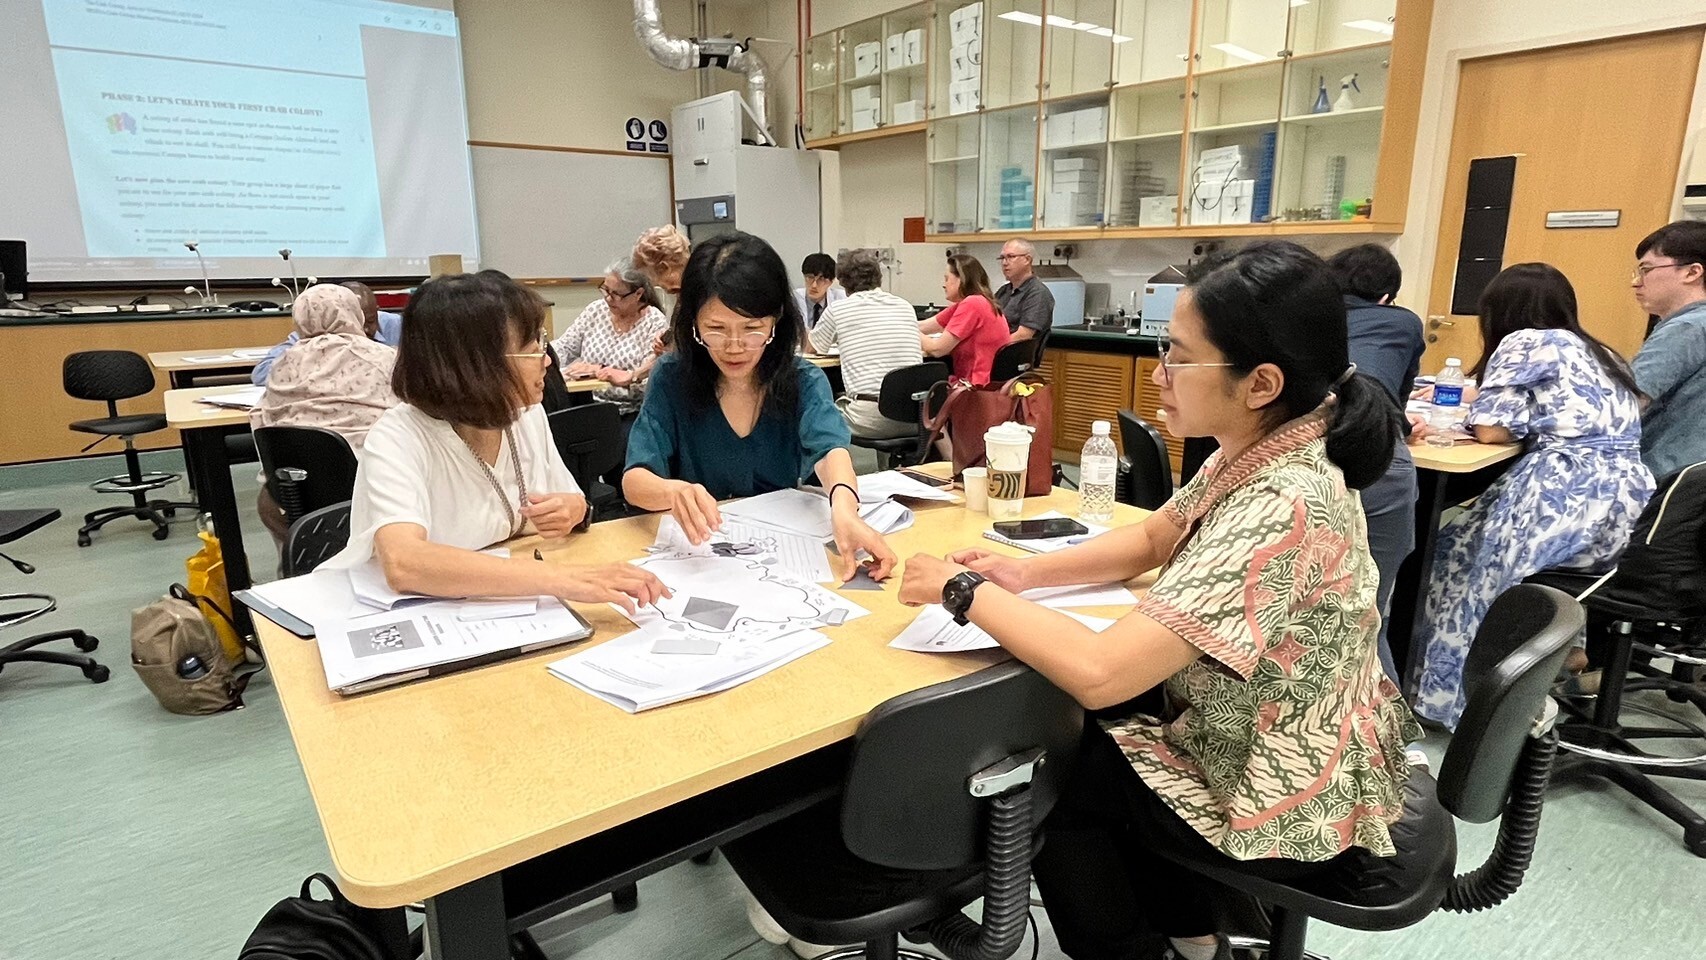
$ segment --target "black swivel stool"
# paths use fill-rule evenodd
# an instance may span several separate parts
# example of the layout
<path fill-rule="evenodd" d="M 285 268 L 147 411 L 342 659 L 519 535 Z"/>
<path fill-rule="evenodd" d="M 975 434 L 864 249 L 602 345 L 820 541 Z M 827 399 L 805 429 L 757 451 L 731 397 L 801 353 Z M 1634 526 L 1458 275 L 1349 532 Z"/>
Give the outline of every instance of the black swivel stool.
<path fill-rule="evenodd" d="M 47 643 L 60 640 L 70 640 L 81 652 L 93 651 L 99 645 L 96 638 L 78 628 L 41 633 L 0 647 L 0 671 L 8 664 L 26 661 L 63 664 L 80 668 L 88 679 L 96 683 L 104 682 L 110 677 L 108 668 L 83 655 L 33 649 Z M 23 510 L 0 510 L 0 544 L 8 544 L 29 534 L 58 519 L 61 515 L 57 509 L 27 509 Z M 56 610 L 57 602 L 52 596 L 38 593 L 0 593 L 0 604 L 28 602 L 24 610 L 0 612 L 0 628 L 13 627 Z M 34 574 L 35 567 L 0 553 L 0 559 L 4 559 L 25 575 Z"/>
<path fill-rule="evenodd" d="M 199 509 L 196 503 L 148 499 L 147 494 L 178 481 L 177 473 L 143 472 L 133 438 L 168 428 L 164 413 L 119 414 L 117 401 L 146 395 L 154 389 L 155 379 L 148 362 L 141 355 L 127 351 L 84 351 L 66 356 L 63 367 L 63 388 L 73 398 L 105 402 L 108 416 L 71 423 L 71 430 L 96 435 L 97 439 L 82 449 L 87 452 L 109 437 L 119 437 L 123 443 L 127 474 L 101 479 L 90 486 L 97 492 L 131 496 L 133 505 L 105 508 L 86 514 L 84 526 L 78 531 L 78 546 L 90 546 L 91 533 L 124 516 L 153 522 L 155 540 L 165 540 L 170 531 L 167 521 L 180 508 L 194 512 Z"/>

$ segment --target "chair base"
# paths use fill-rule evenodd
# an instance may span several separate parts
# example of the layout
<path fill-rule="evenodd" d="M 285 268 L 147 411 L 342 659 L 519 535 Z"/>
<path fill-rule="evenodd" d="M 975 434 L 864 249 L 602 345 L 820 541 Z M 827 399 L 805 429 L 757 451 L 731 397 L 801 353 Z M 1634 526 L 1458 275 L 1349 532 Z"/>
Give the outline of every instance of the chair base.
<path fill-rule="evenodd" d="M 867 960 L 940 960 L 932 955 L 900 947 L 897 936 L 890 938 L 836 949 L 820 955 L 815 960 L 853 960 L 858 957 Z"/>
<path fill-rule="evenodd" d="M 103 508 L 84 515 L 85 524 L 78 530 L 77 543 L 80 548 L 92 545 L 91 534 L 113 521 L 121 518 L 130 517 L 151 522 L 155 528 L 152 535 L 156 540 L 166 540 L 170 532 L 168 518 L 174 517 L 179 509 L 195 512 L 199 510 L 199 505 L 192 502 L 173 502 L 161 500 L 145 501 L 137 494 L 139 502 L 133 506 Z"/>
<path fill-rule="evenodd" d="M 43 644 L 68 639 L 81 651 L 94 651 L 99 645 L 98 639 L 77 628 L 47 632 L 19 640 L 0 648 L 0 672 L 9 664 L 23 662 L 56 663 L 81 669 L 85 677 L 94 683 L 103 683 L 111 677 L 109 669 L 88 656 L 32 649 Z"/>
<path fill-rule="evenodd" d="M 1264 957 L 1279 957 L 1276 947 L 1271 941 L 1259 938 L 1231 935 L 1226 938 L 1235 953 L 1241 952 L 1246 955 L 1259 954 Z M 1314 953 L 1305 949 L 1298 955 L 1301 960 L 1332 960 L 1328 956 Z"/>
<path fill-rule="evenodd" d="M 180 479 L 178 474 L 158 472 L 147 472 L 134 477 L 124 474 L 111 476 L 97 480 L 90 484 L 90 488 L 96 492 L 107 494 L 132 495 L 139 493 L 144 493 L 168 486 Z"/>

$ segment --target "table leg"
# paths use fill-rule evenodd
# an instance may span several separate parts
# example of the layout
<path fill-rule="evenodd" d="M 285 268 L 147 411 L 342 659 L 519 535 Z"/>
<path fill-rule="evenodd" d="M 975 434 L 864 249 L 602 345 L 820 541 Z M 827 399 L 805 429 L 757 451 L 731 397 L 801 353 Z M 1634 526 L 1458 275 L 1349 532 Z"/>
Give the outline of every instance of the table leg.
<path fill-rule="evenodd" d="M 509 960 L 509 941 L 501 875 L 493 874 L 426 900 L 425 936 L 431 956 L 436 960 Z"/>
<path fill-rule="evenodd" d="M 223 427 L 183 430 L 190 473 L 197 483 L 198 501 L 203 512 L 210 514 L 220 542 L 228 588 L 234 592 L 252 587 L 252 580 L 241 532 L 240 520 L 225 449 Z M 238 629 L 246 635 L 254 632 L 247 609 L 240 604 L 235 604 L 234 615 Z"/>
<path fill-rule="evenodd" d="M 1414 638 L 1423 629 L 1426 612 L 1426 591 L 1431 580 L 1441 520 L 1446 501 L 1446 477 L 1438 471 L 1418 469 L 1417 473 L 1418 493 L 1415 515 L 1415 547 L 1400 567 L 1395 579 L 1388 636 L 1395 663 L 1402 672 L 1405 692 L 1412 694 L 1419 675 L 1421 651 L 1413 643 Z"/>

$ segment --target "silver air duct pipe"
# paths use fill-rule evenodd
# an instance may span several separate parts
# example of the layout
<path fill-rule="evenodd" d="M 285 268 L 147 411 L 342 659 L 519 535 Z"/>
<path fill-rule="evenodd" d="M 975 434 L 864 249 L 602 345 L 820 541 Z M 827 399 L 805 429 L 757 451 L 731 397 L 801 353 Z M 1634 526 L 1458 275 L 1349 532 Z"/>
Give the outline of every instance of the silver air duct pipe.
<path fill-rule="evenodd" d="M 767 75 L 763 61 L 750 47 L 731 38 L 694 39 L 669 37 L 664 30 L 658 0 L 634 0 L 634 25 L 636 36 L 652 58 L 665 68 L 681 71 L 715 67 L 744 75 L 747 85 L 747 105 L 764 140 L 771 146 L 775 143 L 769 128 Z"/>

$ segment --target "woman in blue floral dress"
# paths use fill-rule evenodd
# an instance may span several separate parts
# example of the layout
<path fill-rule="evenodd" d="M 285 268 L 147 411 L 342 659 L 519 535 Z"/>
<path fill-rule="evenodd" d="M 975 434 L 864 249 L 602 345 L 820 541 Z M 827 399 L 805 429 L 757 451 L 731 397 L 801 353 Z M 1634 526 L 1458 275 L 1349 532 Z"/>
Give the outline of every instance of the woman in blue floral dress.
<path fill-rule="evenodd" d="M 1641 459 L 1639 394 L 1625 360 L 1580 328 L 1574 291 L 1564 274 L 1547 264 L 1529 263 L 1507 268 L 1490 283 L 1479 303 L 1483 356 L 1475 372 L 1481 381 L 1466 421 L 1481 442 L 1525 441 L 1526 450 L 1509 471 L 1441 532 L 1427 604 L 1427 626 L 1417 637 L 1426 654 L 1414 705 L 1421 716 L 1454 728 L 1465 704 L 1462 670 L 1472 640 L 1494 598 L 1528 576 L 1547 568 L 1603 569 L 1616 560 L 1655 485 Z"/>

